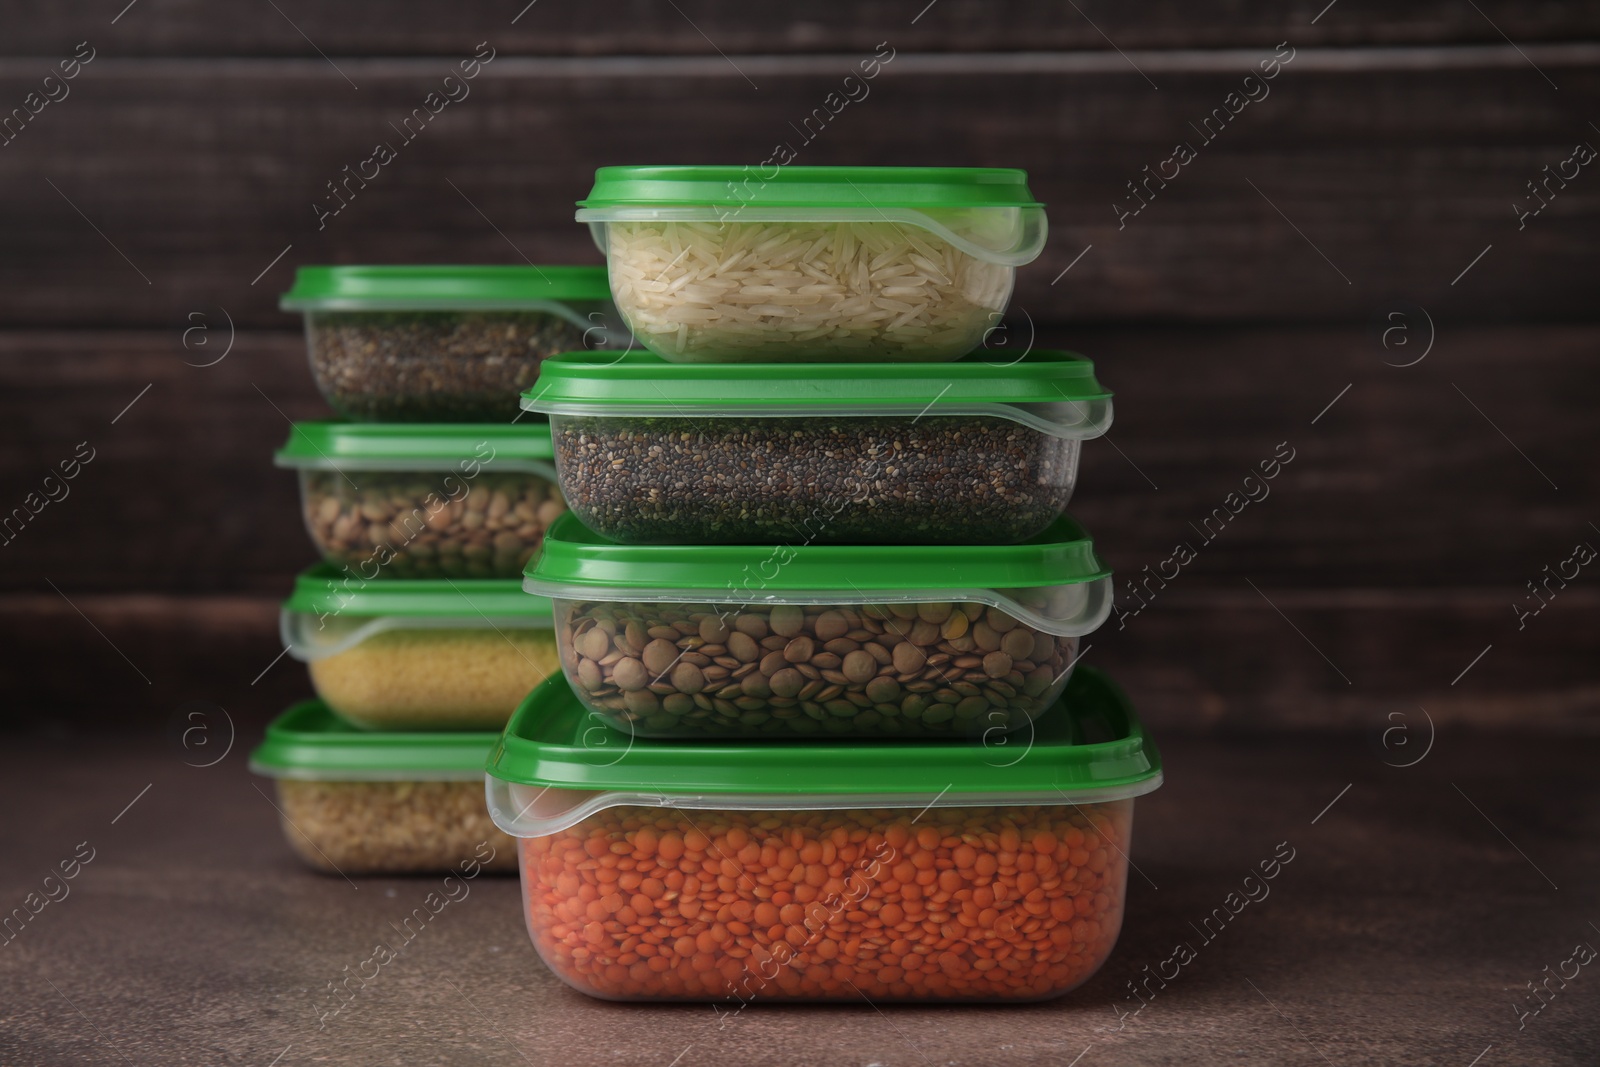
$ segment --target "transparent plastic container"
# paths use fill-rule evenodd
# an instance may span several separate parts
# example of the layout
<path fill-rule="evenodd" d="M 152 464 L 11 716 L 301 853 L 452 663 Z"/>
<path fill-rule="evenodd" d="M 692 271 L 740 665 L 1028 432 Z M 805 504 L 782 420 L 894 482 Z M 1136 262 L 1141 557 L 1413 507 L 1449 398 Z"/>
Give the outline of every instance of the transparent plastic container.
<path fill-rule="evenodd" d="M 514 396 L 533 382 L 543 358 L 565 350 L 608 347 L 627 339 L 609 295 L 605 268 L 561 266 L 358 266 L 299 268 L 293 288 L 280 300 L 282 309 L 303 312 L 311 367 L 319 389 L 330 405 L 348 420 L 383 422 L 507 422 L 517 415 Z"/>
<path fill-rule="evenodd" d="M 592 997 L 628 1001 L 1029 1001 L 1061 996 L 1092 977 L 1112 951 L 1122 925 L 1134 800 L 1161 785 L 1161 758 L 1117 688 L 1087 667 L 1024 746 L 925 744 L 831 746 L 693 745 L 627 738 L 597 726 L 558 678 L 549 680 L 519 708 L 489 763 L 488 804 L 498 827 L 519 838 L 525 922 L 542 962 L 568 985 Z"/>
<path fill-rule="evenodd" d="M 351 578 L 367 581 L 384 578 L 515 578 L 535 551 L 547 526 L 567 509 L 556 482 L 548 425 L 400 424 L 396 425 L 296 422 L 285 445 L 275 456 L 276 465 L 299 470 L 304 518 L 311 538 L 325 561 L 341 568 Z"/>
<path fill-rule="evenodd" d="M 470 878 L 480 871 L 515 870 L 516 844 L 491 821 L 483 802 L 483 764 L 499 737 L 493 732 L 374 733 L 358 730 L 339 719 L 320 701 L 305 701 L 290 708 L 269 726 L 264 740 L 251 756 L 251 771 L 276 780 L 277 806 L 286 840 L 298 856 L 316 870 L 343 875 L 454 872 Z"/>
<path fill-rule="evenodd" d="M 525 590 L 552 598 L 561 668 L 582 702 L 604 723 L 639 736 L 661 738 L 972 737 L 1013 731 L 1029 724 L 1061 694 L 1076 662 L 1080 637 L 1100 626 L 1110 611 L 1111 580 L 1083 529 L 1065 517 L 1034 539 L 1017 546 L 621 546 L 602 540 L 570 514 L 554 525 L 526 575 Z"/>
<path fill-rule="evenodd" d="M 500 730 L 518 703 L 538 682 L 560 670 L 549 601 L 525 594 L 516 579 L 403 580 L 364 582 L 324 563 L 300 575 L 280 614 L 280 634 L 290 655 L 306 664 L 317 694 L 334 712 L 359 727 L 382 730 Z"/>
<path fill-rule="evenodd" d="M 974 355 L 954 364 L 672 364 L 648 355 L 565 354 L 547 361 L 535 386 L 524 395 L 523 408 L 549 416 L 558 475 L 566 502 L 592 529 L 616 541 L 633 544 L 674 543 L 1009 544 L 1036 535 L 1064 512 L 1073 492 L 1082 442 L 1106 433 L 1112 421 L 1111 395 L 1096 379 L 1092 363 L 1076 354 L 1040 350 L 1003 363 Z"/>
<path fill-rule="evenodd" d="M 590 225 L 597 245 L 606 255 L 612 295 L 635 339 L 661 357 L 676 361 L 938 361 L 955 359 L 975 349 L 1000 319 L 1010 299 L 1016 267 L 1036 259 L 1046 239 L 1046 217 L 1019 169 L 787 166 L 766 174 L 742 167 L 651 166 L 602 168 L 575 218 Z"/>

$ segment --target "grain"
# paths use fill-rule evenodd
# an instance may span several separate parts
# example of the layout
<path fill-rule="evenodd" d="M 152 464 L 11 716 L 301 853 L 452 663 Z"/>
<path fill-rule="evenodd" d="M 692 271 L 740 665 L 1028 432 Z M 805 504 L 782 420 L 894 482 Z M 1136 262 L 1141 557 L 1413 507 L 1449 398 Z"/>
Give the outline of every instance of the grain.
<path fill-rule="evenodd" d="M 558 474 L 568 503 L 592 530 L 622 543 L 827 543 L 1012 544 L 1038 534 L 1065 510 L 1073 488 L 1081 443 L 1048 435 L 1004 418 L 968 416 L 816 418 L 554 418 L 552 424 Z"/>
<path fill-rule="evenodd" d="M 657 354 L 676 361 L 788 361 L 810 359 L 861 361 L 952 360 L 976 348 L 1004 310 L 1011 293 L 1014 269 L 975 258 L 920 228 L 889 222 L 647 222 L 612 222 L 606 226 L 609 276 L 618 307 L 636 337 Z"/>
<path fill-rule="evenodd" d="M 421 311 L 417 312 L 314 312 L 307 315 L 308 345 L 315 382 L 331 406 L 352 420 L 395 422 L 508 422 L 519 414 L 518 394 L 533 384 L 541 361 L 552 354 L 585 348 L 586 329 L 548 311 L 497 311 L 491 312 Z"/>
<path fill-rule="evenodd" d="M 561 977 L 585 993 L 610 999 L 761 1000 L 1030 1000 L 1058 995 L 1082 983 L 1105 962 L 1121 927 L 1133 801 L 1070 806 L 819 811 L 678 811 L 633 807 L 609 808 L 560 833 L 520 841 L 528 926 L 541 959 Z"/>
<path fill-rule="evenodd" d="M 346 874 L 425 872 L 454 869 L 486 841 L 494 848 L 494 858 L 483 865 L 490 871 L 515 870 L 516 843 L 495 826 L 487 812 L 482 781 L 304 781 L 281 779 L 276 783 L 283 830 L 291 847 L 306 863 L 320 870 Z"/>
<path fill-rule="evenodd" d="M 326 560 L 349 568 L 360 577 L 517 577 L 540 543 L 546 528 L 567 509 L 558 487 L 535 472 L 481 473 L 471 480 L 457 475 L 431 472 L 329 471 L 308 469 L 301 472 L 304 513 L 310 535 Z"/>
<path fill-rule="evenodd" d="M 398 629 L 377 633 L 344 652 L 309 662 L 308 669 L 319 696 L 338 714 L 363 727 L 388 729 L 500 730 L 523 697 L 548 675 L 560 669 L 552 630 L 503 628 L 474 629 Z"/>
<path fill-rule="evenodd" d="M 915 616 L 929 604 L 820 606 L 589 602 L 556 600 L 560 661 L 580 700 L 593 712 L 620 729 L 651 737 L 834 736 L 982 736 L 1023 727 L 1053 703 L 1067 683 L 1078 639 L 1047 634 L 1007 616 L 1017 649 L 1027 640 L 1027 656 L 1017 658 L 998 650 L 980 651 L 971 632 L 947 639 L 939 627 Z M 722 655 L 722 646 L 706 644 L 701 636 L 710 621 L 750 642 L 743 657 Z M 935 606 L 949 615 L 976 620 L 995 610 L 976 603 L 943 603 Z M 628 634 L 658 631 L 690 635 L 651 640 L 641 661 Z M 852 638 L 819 639 L 826 633 L 837 633 L 840 620 L 856 624 L 846 631 L 860 636 L 863 648 Z M 772 631 L 761 646 L 747 635 L 749 630 Z"/>

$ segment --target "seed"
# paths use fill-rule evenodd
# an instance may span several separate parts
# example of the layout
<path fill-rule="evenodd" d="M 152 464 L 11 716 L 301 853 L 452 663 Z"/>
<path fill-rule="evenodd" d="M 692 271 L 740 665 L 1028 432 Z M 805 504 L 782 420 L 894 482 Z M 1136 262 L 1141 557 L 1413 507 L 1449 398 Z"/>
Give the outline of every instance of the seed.
<path fill-rule="evenodd" d="M 430 422 L 453 423 L 506 422 L 518 414 L 517 395 L 534 383 L 541 360 L 556 353 L 585 348 L 585 328 L 548 311 L 500 311 L 399 311 L 317 312 L 309 348 L 314 378 L 330 404 L 349 419 L 372 422 Z"/>
<path fill-rule="evenodd" d="M 844 636 L 851 628 L 843 614 L 835 610 L 830 610 L 822 613 L 816 618 L 813 624 L 813 628 L 818 640 L 825 642 Z"/>
<path fill-rule="evenodd" d="M 734 618 L 734 626 L 737 631 L 746 635 L 758 642 L 768 636 L 769 630 L 766 619 L 759 614 L 751 613 L 742 613 Z"/>
<path fill-rule="evenodd" d="M 996 416 L 696 418 L 565 417 L 555 424 L 554 442 L 564 487 L 596 532 L 626 543 L 908 543 L 1014 544 L 1039 532 L 1061 513 L 1070 495 L 1076 445 Z M 817 487 L 841 503 L 818 524 L 816 497 L 794 487 Z M 939 624 L 948 608 L 934 608 L 922 617 Z"/>
<path fill-rule="evenodd" d="M 977 622 L 972 629 L 972 636 L 977 648 L 985 653 L 995 651 L 1000 648 L 1001 640 L 1000 634 L 985 622 Z"/>
<path fill-rule="evenodd" d="M 1034 633 L 1028 629 L 1019 627 L 1004 634 L 1001 644 L 1001 650 L 1013 660 L 1023 660 L 1032 655 L 1034 648 Z"/>
<path fill-rule="evenodd" d="M 629 712 L 638 715 L 648 715 L 656 712 L 659 707 L 659 698 L 648 689 L 628 691 L 624 698 L 624 702 Z"/>
<path fill-rule="evenodd" d="M 900 686 L 893 678 L 883 677 L 877 677 L 868 682 L 865 689 L 866 695 L 876 704 L 893 702 L 899 698 Z"/>
<path fill-rule="evenodd" d="M 772 632 L 785 637 L 793 637 L 801 632 L 806 618 L 802 607 L 795 605 L 780 605 L 773 608 L 769 621 Z"/>
<path fill-rule="evenodd" d="M 769 680 L 769 684 L 773 693 L 781 697 L 795 697 L 807 683 L 803 676 L 797 671 L 792 668 L 786 668 L 773 673 Z"/>
<path fill-rule="evenodd" d="M 581 633 L 578 638 L 578 651 L 591 659 L 599 659 L 611 650 L 611 636 L 598 626 L 586 633 Z"/>
<path fill-rule="evenodd" d="M 612 680 L 622 690 L 633 690 L 645 688 L 650 679 L 650 675 L 642 662 L 631 657 L 625 657 L 617 662 L 612 669 Z"/>
<path fill-rule="evenodd" d="M 829 734 L 949 733 L 966 729 L 991 708 L 1011 725 L 1027 723 L 1058 684 L 1066 657 L 1077 648 L 1071 639 L 1043 641 L 1048 658 L 1038 662 L 1013 656 L 1005 647 L 965 652 L 953 650 L 976 637 L 1031 655 L 1040 649 L 1033 628 L 1020 623 L 1002 635 L 980 620 L 961 638 L 940 640 L 944 629 L 970 618 L 969 604 L 954 604 L 939 624 L 920 617 L 917 603 L 806 611 L 801 605 L 749 606 L 723 617 L 693 605 L 574 604 L 563 612 L 562 656 L 589 708 L 625 728 L 636 724 L 658 736 L 780 734 L 796 732 L 791 724 L 821 723 Z M 856 622 L 886 629 L 882 637 L 859 644 L 843 635 L 823 644 L 816 631 L 835 632 Z M 926 717 L 934 705 L 965 709 L 959 715 Z M 786 637 L 776 630 L 792 628 L 797 618 L 800 631 Z M 763 628 L 772 632 L 759 640 L 751 635 Z"/>
<path fill-rule="evenodd" d="M 952 639 L 959 638 L 967 632 L 969 623 L 964 613 L 955 612 L 945 619 L 940 629 L 941 637 L 948 641 Z"/>
<path fill-rule="evenodd" d="M 634 621 L 627 624 L 624 635 L 628 649 L 635 654 L 641 654 L 648 641 L 647 633 L 644 626 Z"/>
<path fill-rule="evenodd" d="M 985 656 L 983 662 L 983 671 L 991 678 L 1002 678 L 1011 672 L 1012 664 L 1012 657 L 1003 651 L 994 651 Z"/>
<path fill-rule="evenodd" d="M 925 657 L 920 649 L 909 643 L 903 643 L 895 646 L 892 658 L 893 664 L 897 671 L 903 674 L 910 674 L 921 670 L 925 662 Z"/>
<path fill-rule="evenodd" d="M 728 650 L 735 658 L 744 663 L 749 663 L 759 658 L 759 647 L 752 637 L 741 631 L 735 631 L 728 636 L 727 641 Z"/>
<path fill-rule="evenodd" d="M 865 683 L 876 675 L 879 665 L 870 653 L 858 650 L 850 653 L 844 659 L 842 665 L 842 672 L 852 683 Z"/>
<path fill-rule="evenodd" d="M 652 677 L 658 676 L 669 668 L 678 659 L 680 652 L 674 643 L 665 639 L 658 638 L 649 642 L 644 648 L 642 658 L 644 665 Z"/>
<path fill-rule="evenodd" d="M 598 690 L 604 682 L 600 667 L 592 660 L 586 658 L 579 661 L 578 669 L 580 684 L 583 688 L 592 692 Z"/>
<path fill-rule="evenodd" d="M 672 670 L 671 678 L 673 686 L 681 692 L 691 694 L 699 693 L 705 684 L 705 678 L 700 668 L 691 663 L 681 663 Z"/>

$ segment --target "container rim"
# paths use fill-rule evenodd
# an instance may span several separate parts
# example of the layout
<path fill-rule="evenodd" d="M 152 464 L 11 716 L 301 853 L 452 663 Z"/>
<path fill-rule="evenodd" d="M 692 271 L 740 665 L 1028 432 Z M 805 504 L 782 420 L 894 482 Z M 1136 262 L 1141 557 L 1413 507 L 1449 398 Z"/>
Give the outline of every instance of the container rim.
<path fill-rule="evenodd" d="M 1023 731 L 987 734 L 981 743 L 964 745 L 947 740 L 895 741 L 656 740 L 634 737 L 607 726 L 583 706 L 562 674 L 546 679 L 520 704 L 487 760 L 486 794 L 495 823 L 513 836 L 542 836 L 570 826 L 593 812 L 620 805 L 805 809 L 820 807 L 907 807 L 1002 804 L 1093 803 L 1139 796 L 1158 788 L 1162 780 L 1161 756 L 1122 691 L 1101 672 L 1080 665 L 1057 704 Z"/>
<path fill-rule="evenodd" d="M 521 396 L 522 409 L 548 415 L 693 417 L 895 416 L 968 415 L 1006 418 L 1060 438 L 1083 440 L 1104 435 L 1112 423 L 1112 393 L 1097 380 L 1092 361 L 1075 352 L 1039 349 L 1004 361 L 987 359 L 988 352 L 977 352 L 950 363 L 674 363 L 646 353 L 567 352 L 543 361 L 538 378 Z"/>
<path fill-rule="evenodd" d="M 340 720 L 322 700 L 305 700 L 292 705 L 268 726 L 263 739 L 248 759 L 251 772 L 267 777 L 305 781 L 476 781 L 482 777 L 484 757 L 498 742 L 496 733 L 479 731 L 363 731 Z"/>
<path fill-rule="evenodd" d="M 304 266 L 297 269 L 292 288 L 279 298 L 282 311 L 351 310 L 544 310 L 561 313 L 560 301 L 610 301 L 606 267 L 602 265 L 413 265 Z"/>

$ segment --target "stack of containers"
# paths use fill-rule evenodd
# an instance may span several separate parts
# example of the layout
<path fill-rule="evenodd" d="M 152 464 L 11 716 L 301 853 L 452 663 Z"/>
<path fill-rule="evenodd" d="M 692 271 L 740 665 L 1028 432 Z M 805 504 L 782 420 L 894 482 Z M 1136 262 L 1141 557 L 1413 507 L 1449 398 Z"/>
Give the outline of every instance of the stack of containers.
<path fill-rule="evenodd" d="M 534 381 L 541 360 L 558 352 L 606 345 L 620 335 L 603 267 L 302 267 L 281 306 L 304 313 L 311 366 L 319 389 L 345 421 L 297 422 L 276 460 L 299 473 L 306 526 L 323 561 L 299 576 L 280 616 L 286 652 L 307 664 L 318 699 L 296 705 L 271 725 L 252 767 L 276 779 L 284 831 L 294 849 L 313 866 L 346 874 L 451 869 L 462 863 L 512 870 L 516 849 L 489 819 L 482 801 L 483 760 L 521 697 L 558 668 L 550 603 L 522 592 L 520 574 L 548 528 L 567 510 L 556 481 L 548 426 L 522 417 L 516 394 Z"/>
<path fill-rule="evenodd" d="M 737 167 L 603 168 L 578 214 L 607 256 L 611 294 L 645 353 L 571 353 L 546 360 L 522 407 L 549 418 L 559 485 L 571 510 L 552 524 L 526 571 L 525 590 L 550 599 L 563 678 L 548 679 L 519 706 L 489 760 L 489 809 L 500 829 L 519 839 L 526 927 L 544 963 L 577 990 L 608 999 L 1015 1000 L 1056 996 L 1084 982 L 1102 964 L 1120 930 L 1133 799 L 1160 784 L 1160 758 L 1115 685 L 1077 662 L 1081 639 L 1105 621 L 1113 591 L 1087 532 L 1066 515 L 1082 443 L 1110 426 L 1111 400 L 1082 356 L 1041 350 L 999 359 L 981 345 L 1008 305 L 1015 269 L 1040 253 L 1045 217 L 1019 170 L 787 167 L 760 179 Z"/>

